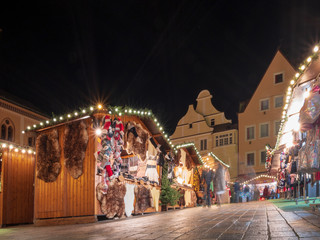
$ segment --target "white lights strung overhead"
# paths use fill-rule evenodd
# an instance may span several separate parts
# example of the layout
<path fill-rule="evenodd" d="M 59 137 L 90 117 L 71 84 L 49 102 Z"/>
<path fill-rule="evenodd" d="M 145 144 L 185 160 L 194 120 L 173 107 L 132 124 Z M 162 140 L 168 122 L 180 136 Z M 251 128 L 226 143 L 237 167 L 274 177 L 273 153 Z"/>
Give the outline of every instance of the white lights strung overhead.
<path fill-rule="evenodd" d="M 276 180 L 276 177 L 263 174 L 264 175 L 260 175 L 249 180 L 243 182 L 242 184 L 247 184 L 252 181 L 263 177 L 266 178 L 268 178 Z"/>
<path fill-rule="evenodd" d="M 202 157 L 201 157 L 200 153 L 196 147 L 194 143 L 183 143 L 185 144 L 180 144 L 175 146 L 174 149 L 176 150 L 175 152 L 177 153 L 177 150 L 176 149 L 184 148 L 193 147 L 202 165 L 204 164 L 203 161 Z"/>
<path fill-rule="evenodd" d="M 12 144 L 8 144 L 4 142 L 0 142 L 0 148 L 4 149 L 8 149 L 9 151 L 13 151 L 17 153 L 21 152 L 23 154 L 27 153 L 30 154 L 36 154 L 36 153 L 32 148 L 28 147 L 24 147 L 17 145 Z"/>

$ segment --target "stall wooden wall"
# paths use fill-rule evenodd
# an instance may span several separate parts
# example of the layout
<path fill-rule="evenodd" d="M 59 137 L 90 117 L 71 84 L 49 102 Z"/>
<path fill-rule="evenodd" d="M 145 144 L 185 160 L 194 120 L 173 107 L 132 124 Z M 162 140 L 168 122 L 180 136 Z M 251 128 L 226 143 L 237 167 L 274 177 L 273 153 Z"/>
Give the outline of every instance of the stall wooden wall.
<path fill-rule="evenodd" d="M 70 223 L 91 222 L 96 221 L 95 214 L 95 178 L 96 166 L 94 154 L 95 150 L 95 136 L 89 125 L 89 119 L 88 121 L 88 128 L 89 139 L 83 164 L 83 174 L 77 179 L 75 179 L 70 175 L 65 167 L 63 151 L 63 142 L 65 125 L 56 127 L 59 133 L 59 141 L 61 149 L 61 157 L 60 161 L 61 165 L 61 171 L 55 182 L 47 183 L 36 177 L 35 180 L 35 224 L 40 225 L 44 225 L 52 223 L 56 224 L 70 222 Z M 68 218 L 68 220 L 64 219 L 56 219 L 59 218 Z M 71 221 L 72 217 L 76 217 Z"/>
<path fill-rule="evenodd" d="M 33 211 L 34 189 L 33 185 L 34 179 L 35 155 L 33 154 L 19 152 L 15 152 L 14 149 L 5 148 L 3 149 L 1 182 L 2 183 L 0 197 L 0 226 L 11 224 L 33 223 Z"/>

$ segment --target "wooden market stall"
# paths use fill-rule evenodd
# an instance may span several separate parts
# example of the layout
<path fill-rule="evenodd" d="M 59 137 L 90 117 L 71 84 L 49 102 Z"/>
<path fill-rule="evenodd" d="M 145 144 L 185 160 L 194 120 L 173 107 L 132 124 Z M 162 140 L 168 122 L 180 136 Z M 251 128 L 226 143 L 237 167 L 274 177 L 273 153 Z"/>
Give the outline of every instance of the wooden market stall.
<path fill-rule="evenodd" d="M 33 209 L 34 189 L 33 185 L 34 179 L 34 173 L 35 159 L 34 150 L 29 148 L 30 149 L 23 148 L 19 146 L 14 146 L 9 143 L 0 143 L 0 227 L 15 224 L 33 223 Z"/>
<path fill-rule="evenodd" d="M 123 201 L 126 197 L 125 195 L 129 190 L 130 185 L 134 185 L 135 203 L 140 192 L 147 191 L 151 200 L 151 194 L 160 195 L 159 179 L 150 182 L 144 175 L 139 177 L 128 174 L 119 173 L 121 177 L 106 178 L 106 170 L 100 172 L 97 158 L 102 150 L 101 143 L 103 139 L 97 135 L 97 129 L 104 129 L 106 118 L 119 122 L 120 115 L 124 128 L 124 150 L 120 151 L 123 163 L 127 157 L 138 157 L 139 163 L 143 163 L 144 167 L 149 166 L 148 157 L 152 158 L 151 154 L 168 153 L 171 149 L 171 145 L 158 121 L 150 111 L 125 108 L 108 108 L 108 110 L 93 107 L 82 110 L 82 113 L 69 114 L 53 120 L 49 123 L 38 126 L 34 129 L 38 135 L 36 147 L 37 157 L 35 182 L 34 221 L 36 225 L 75 223 L 85 223 L 97 221 L 97 216 L 104 215 L 110 218 L 123 217 L 124 207 Z M 137 210 L 139 201 L 131 211 L 136 214 L 148 212 L 159 211 L 159 200 L 155 205 L 150 199 L 150 206 Z M 133 123 L 138 133 L 136 137 L 128 137 Z M 112 210 L 112 201 L 120 203 L 119 210 Z M 114 197 L 109 196 L 112 192 L 119 192 L 121 196 L 115 196 L 121 200 L 117 202 Z M 161 166 L 157 165 L 154 170 L 161 176 Z M 52 156 L 49 160 L 47 156 Z M 112 152 L 113 156 L 117 153 Z"/>

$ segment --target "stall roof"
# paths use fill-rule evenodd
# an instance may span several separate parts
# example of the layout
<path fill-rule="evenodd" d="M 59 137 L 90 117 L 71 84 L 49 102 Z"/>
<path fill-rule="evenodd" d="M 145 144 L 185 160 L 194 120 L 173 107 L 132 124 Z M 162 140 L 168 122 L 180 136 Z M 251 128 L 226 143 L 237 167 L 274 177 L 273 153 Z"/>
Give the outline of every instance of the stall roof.
<path fill-rule="evenodd" d="M 175 147 L 176 149 L 185 148 L 188 152 L 196 164 L 201 165 L 203 165 L 203 161 L 201 156 L 199 152 L 194 143 L 187 143 L 185 144 L 176 145 Z"/>
<path fill-rule="evenodd" d="M 30 131 L 41 131 L 41 130 L 60 125 L 76 120 L 88 118 L 94 114 L 101 112 L 102 113 L 110 114 L 121 117 L 124 116 L 134 116 L 140 119 L 141 121 L 149 131 L 154 139 L 161 145 L 163 146 L 166 151 L 170 151 L 172 149 L 176 150 L 174 146 L 168 136 L 163 127 L 158 120 L 151 110 L 147 109 L 135 109 L 127 106 L 123 107 L 119 106 L 109 106 L 105 107 L 100 104 L 96 106 L 92 106 L 75 111 L 71 113 L 61 115 L 53 118 L 28 127 L 23 133 Z"/>
<path fill-rule="evenodd" d="M 291 144 L 292 140 L 292 131 L 294 131 L 295 126 L 298 126 L 299 112 L 304 103 L 304 99 L 303 95 L 306 89 L 308 89 L 313 80 L 315 80 L 320 72 L 319 46 L 319 44 L 314 47 L 313 52 L 309 57 L 302 62 L 298 69 L 299 69 L 291 81 L 286 93 L 286 100 L 284 105 L 281 123 L 278 134 L 277 139 L 276 145 L 272 151 L 272 155 L 276 153 L 275 151 L 279 149 L 280 145 Z"/>

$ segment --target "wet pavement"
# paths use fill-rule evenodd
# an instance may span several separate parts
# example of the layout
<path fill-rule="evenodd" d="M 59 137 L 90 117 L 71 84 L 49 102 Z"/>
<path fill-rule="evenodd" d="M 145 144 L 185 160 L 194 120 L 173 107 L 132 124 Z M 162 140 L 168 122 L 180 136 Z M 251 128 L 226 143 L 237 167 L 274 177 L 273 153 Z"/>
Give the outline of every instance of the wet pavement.
<path fill-rule="evenodd" d="M 0 230 L 0 239 L 17 239 L 21 240 L 32 239 L 90 239 L 94 240 L 109 239 L 157 239 L 161 240 L 182 239 L 246 239 L 250 240 L 271 239 L 320 239 L 320 213 L 317 211 L 296 211 L 284 212 L 268 201 L 254 202 L 224 205 L 221 207 L 203 208 L 201 207 L 178 210 L 132 217 L 126 219 L 102 221 L 90 224 L 38 227 L 31 225 L 8 227 Z"/>

